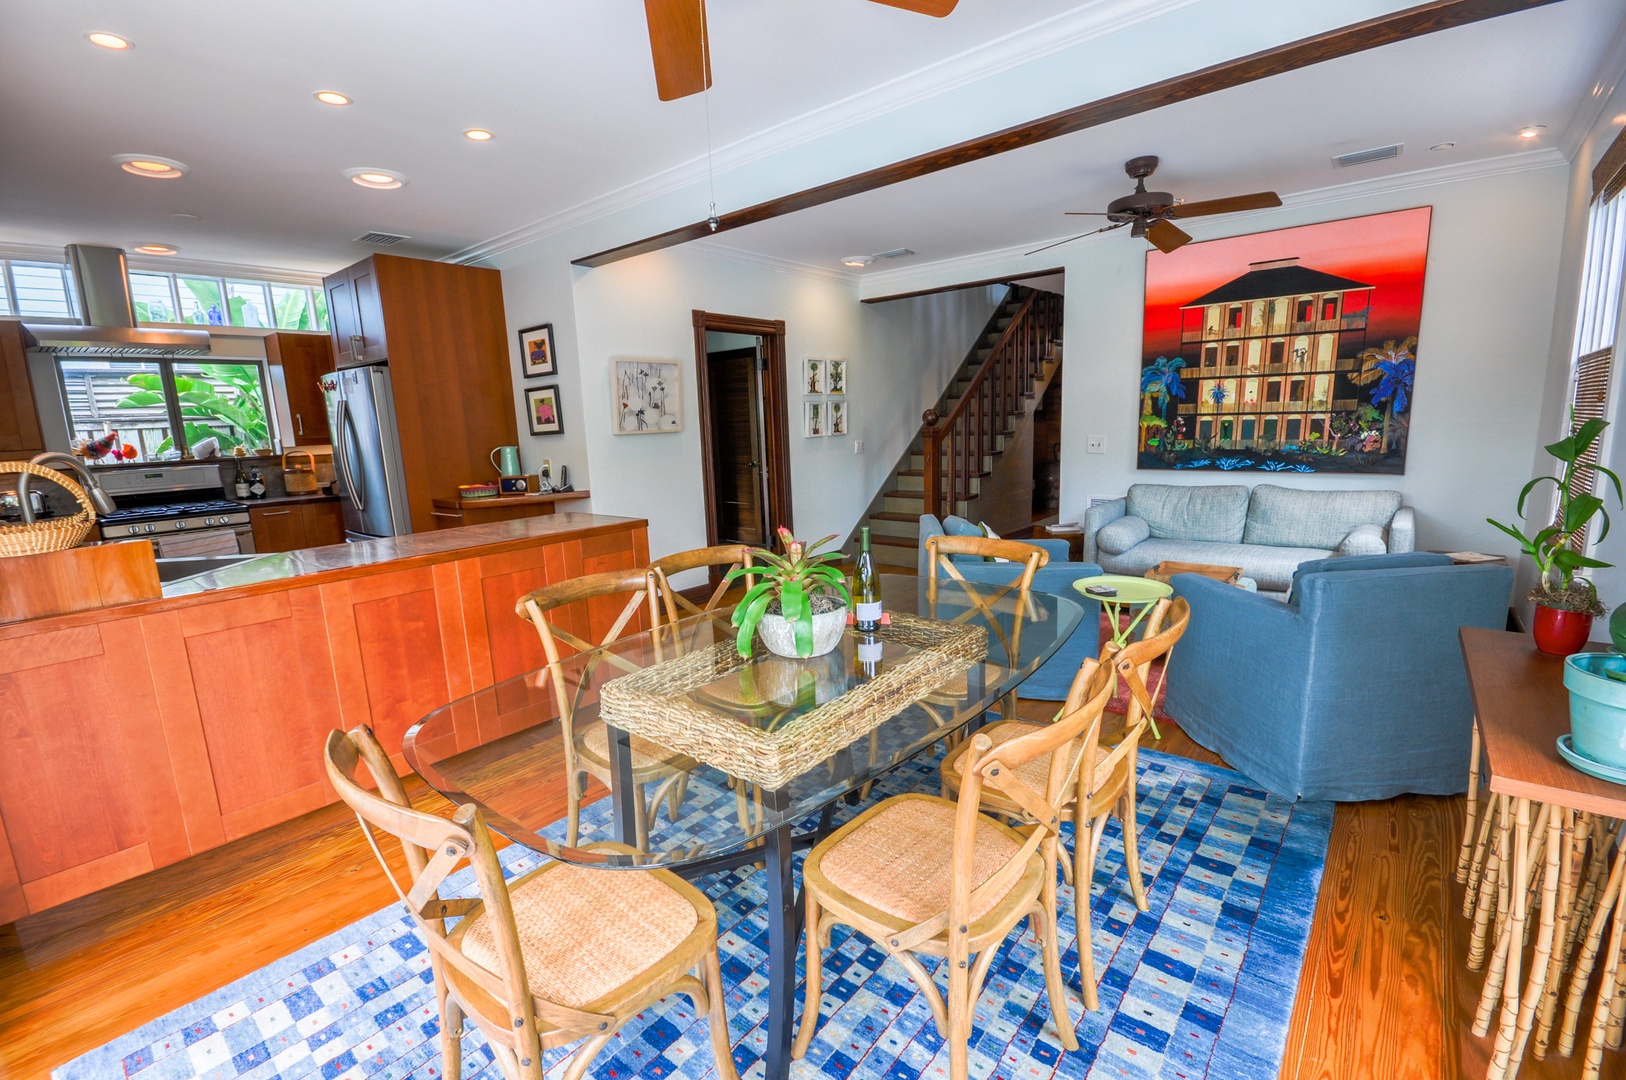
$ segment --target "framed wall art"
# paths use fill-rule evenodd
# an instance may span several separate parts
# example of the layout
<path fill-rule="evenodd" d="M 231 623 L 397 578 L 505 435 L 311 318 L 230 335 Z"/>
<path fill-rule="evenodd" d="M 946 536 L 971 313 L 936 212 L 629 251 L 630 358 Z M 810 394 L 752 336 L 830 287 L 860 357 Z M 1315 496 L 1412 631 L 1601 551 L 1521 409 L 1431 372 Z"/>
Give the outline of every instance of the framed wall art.
<path fill-rule="evenodd" d="M 827 402 L 828 416 L 828 435 L 833 436 L 844 436 L 848 434 L 848 403 L 844 400 Z"/>
<path fill-rule="evenodd" d="M 525 390 L 526 412 L 530 434 L 536 436 L 562 433 L 562 416 L 557 384 L 529 388 Z"/>
<path fill-rule="evenodd" d="M 828 434 L 827 426 L 828 422 L 826 410 L 826 403 L 821 399 L 804 401 L 804 437 L 811 438 L 824 436 Z"/>
<path fill-rule="evenodd" d="M 827 393 L 831 395 L 843 395 L 847 393 L 846 381 L 847 360 L 828 360 L 826 364 L 825 383 Z"/>
<path fill-rule="evenodd" d="M 1432 208 L 1422 207 L 1187 245 L 1170 254 L 1148 251 L 1139 398 L 1139 469 L 1404 474 L 1409 432 Z"/>
<path fill-rule="evenodd" d="M 825 393 L 825 362 L 817 359 L 805 359 L 802 380 L 802 393 L 809 395 L 821 395 Z"/>
<path fill-rule="evenodd" d="M 545 323 L 518 331 L 521 349 L 522 377 L 535 378 L 556 375 L 557 369 L 552 327 L 551 323 Z"/>
<path fill-rule="evenodd" d="M 673 433 L 682 430 L 681 385 L 681 365 L 672 361 L 616 360 L 612 363 L 612 415 L 615 434 Z"/>

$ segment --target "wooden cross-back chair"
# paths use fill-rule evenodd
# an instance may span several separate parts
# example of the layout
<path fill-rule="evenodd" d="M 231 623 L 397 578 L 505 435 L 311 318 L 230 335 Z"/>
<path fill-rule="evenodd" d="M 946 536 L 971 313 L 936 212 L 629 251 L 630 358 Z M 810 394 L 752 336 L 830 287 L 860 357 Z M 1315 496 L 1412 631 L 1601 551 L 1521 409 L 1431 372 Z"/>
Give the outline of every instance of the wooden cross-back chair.
<path fill-rule="evenodd" d="M 519 598 L 515 612 L 535 626 L 541 640 L 564 731 L 567 783 L 567 846 L 575 846 L 579 835 L 581 803 L 589 775 L 607 786 L 611 783 L 609 733 L 596 714 L 583 715 L 583 701 L 600 663 L 627 663 L 611 653 L 596 652 L 620 639 L 642 607 L 647 609 L 651 629 L 660 628 L 662 612 L 650 571 L 642 569 L 600 572 L 540 588 Z M 668 799 L 668 815 L 675 820 L 694 761 L 643 738 L 630 737 L 636 813 L 635 830 L 637 848 L 647 849 L 649 829 L 662 798 Z M 569 604 L 616 596 L 627 598 L 616 619 L 596 643 L 585 639 L 561 626 L 555 612 Z M 560 660 L 576 651 L 594 653 L 570 686 Z"/>
<path fill-rule="evenodd" d="M 1149 726 L 1153 700 L 1146 681 L 1151 663 L 1166 656 L 1185 631 L 1191 614 L 1185 599 L 1163 599 L 1148 614 L 1144 638 L 1119 648 L 1108 642 L 1099 661 L 1087 660 L 1076 676 L 1063 709 L 1063 716 L 1079 707 L 1093 693 L 1100 670 L 1112 671 L 1130 689 L 1124 736 L 1115 746 L 1096 746 L 1092 757 L 1086 757 L 1062 798 L 1074 825 L 1074 852 L 1071 860 L 1062 846 L 1057 855 L 1066 879 L 1074 888 L 1081 972 L 1086 1007 L 1092 1011 L 1099 1007 L 1091 948 L 1090 886 L 1108 818 L 1116 814 L 1121 824 L 1126 872 L 1134 904 L 1140 912 L 1149 910 L 1138 852 L 1136 789 L 1139 741 Z M 991 724 L 982 731 L 996 746 L 1022 738 L 1048 725 L 1038 722 L 1016 720 Z M 948 755 L 940 767 L 944 796 L 961 789 L 968 769 L 966 751 Z M 985 791 L 984 807 L 1022 823 L 1030 821 L 1028 807 Z"/>
<path fill-rule="evenodd" d="M 666 994 L 683 993 L 706 1015 L 720 1080 L 737 1080 L 730 1049 L 713 905 L 695 888 L 668 870 L 616 874 L 552 860 L 506 884 L 484 817 L 473 805 L 461 805 L 450 819 L 414 809 L 384 750 L 367 727 L 358 727 L 347 733 L 330 731 L 324 753 L 328 779 L 356 816 L 383 869 L 428 945 L 441 1022 L 444 1077 L 460 1077 L 464 1018 L 471 1019 L 486 1037 L 503 1076 L 511 1080 L 543 1080 L 542 1050 L 586 1039 L 570 1059 L 562 1080 L 580 1080 L 598 1052 L 625 1022 Z M 472 865 L 478 898 L 441 899 L 438 889 L 463 864 Z M 396 836 L 404 850 L 410 878 L 403 888 L 378 844 L 374 829 Z M 356 777 L 364 763 L 379 791 L 370 791 Z M 631 853 L 623 844 L 594 844 L 591 849 Z M 449 916 L 460 919 L 449 934 L 444 923 Z"/>
<path fill-rule="evenodd" d="M 709 614 L 719 607 L 732 583 L 721 580 L 703 604 L 697 604 L 670 585 L 668 579 L 686 571 L 703 568 L 722 567 L 724 575 L 730 570 L 754 565 L 753 549 L 747 544 L 727 544 L 689 550 L 670 554 L 652 562 L 650 568 L 653 577 L 656 594 L 664 605 L 667 620 L 672 623 L 687 615 Z M 755 575 L 745 575 L 746 587 L 755 585 Z"/>
<path fill-rule="evenodd" d="M 1112 690 L 1111 670 L 1091 662 L 1084 702 L 1057 720 L 997 746 L 981 731 L 968 740 L 964 777 L 957 802 L 918 792 L 891 797 L 857 817 L 811 849 L 803 868 L 806 909 L 807 980 L 804 1013 L 792 1056 L 804 1056 L 818 1023 L 822 986 L 821 953 L 835 924 L 851 925 L 896 957 L 919 986 L 950 1049 L 950 1080 L 967 1080 L 968 1046 L 975 1003 L 998 946 L 1025 917 L 1041 943 L 1047 991 L 1058 1037 L 1066 1050 L 1079 1049 L 1064 996 L 1057 919 L 1057 836 L 1063 813 L 1062 799 L 1080 761 L 1094 757 L 1101 719 Z M 1021 808 L 1036 824 L 1024 833 L 985 814 L 988 795 Z M 943 995 L 917 955 L 947 957 L 948 993 Z"/>

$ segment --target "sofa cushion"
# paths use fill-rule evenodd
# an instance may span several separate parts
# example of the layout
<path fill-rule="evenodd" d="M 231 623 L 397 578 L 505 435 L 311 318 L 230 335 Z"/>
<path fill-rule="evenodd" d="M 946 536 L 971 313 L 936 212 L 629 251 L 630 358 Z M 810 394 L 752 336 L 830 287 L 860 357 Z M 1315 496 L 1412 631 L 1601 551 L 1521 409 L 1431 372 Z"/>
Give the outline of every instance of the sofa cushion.
<path fill-rule="evenodd" d="M 1097 531 L 1096 543 L 1100 550 L 1109 554 L 1122 554 L 1150 536 L 1149 524 L 1143 519 L 1135 516 L 1125 516 L 1109 523 Z"/>
<path fill-rule="evenodd" d="M 1128 488 L 1126 514 L 1146 520 L 1150 537 L 1157 539 L 1201 541 L 1235 544 L 1242 541 L 1247 520 L 1249 500 L 1247 487 L 1239 485 L 1184 485 L 1134 484 Z M 1325 547 L 1334 547 L 1342 533 Z"/>
<path fill-rule="evenodd" d="M 1329 558 L 1334 553 L 1329 549 L 1295 548 L 1169 540 L 1149 538 L 1120 555 L 1101 554 L 1099 562 L 1107 573 L 1141 575 L 1165 560 L 1240 567 L 1244 576 L 1255 579 L 1259 591 L 1285 593 L 1291 585 L 1294 572 L 1302 562 Z"/>
<path fill-rule="evenodd" d="M 977 523 L 956 515 L 950 515 L 943 520 L 943 527 L 946 534 L 951 536 L 972 537 L 981 538 L 985 535 L 981 526 Z"/>
<path fill-rule="evenodd" d="M 1451 558 L 1443 553 L 1414 552 L 1410 553 L 1382 554 L 1324 558 L 1303 562 L 1293 574 L 1288 603 L 1295 603 L 1301 581 L 1307 575 L 1319 573 L 1448 566 L 1453 564 Z"/>
<path fill-rule="evenodd" d="M 1358 526 L 1349 533 L 1338 546 L 1337 551 L 1340 556 L 1382 555 L 1387 553 L 1387 545 L 1383 528 L 1374 524 L 1364 524 Z"/>
<path fill-rule="evenodd" d="M 1356 526 L 1370 523 L 1385 528 L 1402 503 L 1399 491 L 1374 489 L 1341 491 L 1292 489 L 1260 483 L 1254 488 L 1247 507 L 1243 543 L 1282 547 L 1314 547 L 1335 549 Z"/>

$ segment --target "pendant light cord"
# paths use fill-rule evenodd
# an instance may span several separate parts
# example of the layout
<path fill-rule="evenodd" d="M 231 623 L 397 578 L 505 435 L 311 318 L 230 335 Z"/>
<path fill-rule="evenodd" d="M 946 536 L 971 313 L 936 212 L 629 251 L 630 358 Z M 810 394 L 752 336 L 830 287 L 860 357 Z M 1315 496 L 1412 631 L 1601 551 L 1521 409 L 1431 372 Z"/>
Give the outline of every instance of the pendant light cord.
<path fill-rule="evenodd" d="M 700 23 L 704 88 L 703 93 L 703 102 L 705 118 L 708 182 L 709 212 L 707 222 L 710 230 L 714 232 L 719 228 L 720 222 L 716 211 L 711 122 L 709 104 L 712 81 L 710 63 L 705 0 L 697 0 L 700 10 Z"/>

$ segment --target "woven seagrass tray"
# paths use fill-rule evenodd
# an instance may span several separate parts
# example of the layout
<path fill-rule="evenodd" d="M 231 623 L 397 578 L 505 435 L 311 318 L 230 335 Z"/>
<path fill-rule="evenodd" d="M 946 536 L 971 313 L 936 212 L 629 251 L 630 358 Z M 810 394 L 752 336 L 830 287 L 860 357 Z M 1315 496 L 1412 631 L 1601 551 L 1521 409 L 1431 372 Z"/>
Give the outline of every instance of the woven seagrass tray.
<path fill-rule="evenodd" d="M 753 783 L 775 789 L 804 774 L 987 656 L 987 632 L 984 627 L 944 622 L 901 613 L 891 613 L 892 625 L 876 634 L 884 642 L 910 650 L 901 658 L 886 664 L 880 675 L 769 730 L 750 721 L 745 708 L 737 715 L 701 704 L 694 693 L 764 658 L 741 659 L 732 640 L 611 680 L 601 689 L 600 716 L 607 722 Z"/>

